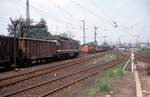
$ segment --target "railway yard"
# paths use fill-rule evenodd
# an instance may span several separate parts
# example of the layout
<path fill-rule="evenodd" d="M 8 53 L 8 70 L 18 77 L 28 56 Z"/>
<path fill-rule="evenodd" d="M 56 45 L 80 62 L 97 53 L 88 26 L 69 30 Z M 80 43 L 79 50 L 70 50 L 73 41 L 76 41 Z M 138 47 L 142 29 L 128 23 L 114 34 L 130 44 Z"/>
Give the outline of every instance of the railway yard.
<path fill-rule="evenodd" d="M 2 73 L 1 72 L 0 79 L 0 93 L 1 97 L 105 97 L 104 95 L 108 96 L 117 97 L 124 97 L 123 95 L 127 95 L 125 97 L 136 97 L 136 85 L 134 80 L 134 74 L 128 71 L 125 71 L 124 76 L 119 78 L 120 79 L 113 79 L 112 83 L 112 90 L 104 94 L 100 92 L 99 93 L 95 92 L 90 94 L 90 90 L 87 94 L 87 89 L 94 86 L 95 81 L 98 77 L 102 78 L 101 77 L 106 74 L 104 73 L 113 70 L 117 65 L 122 64 L 123 66 L 128 59 L 130 55 L 131 54 L 125 53 L 116 53 L 116 52 L 112 50 L 106 52 L 98 53 L 93 55 L 83 56 L 78 58 L 66 60 L 58 62 L 51 63 L 43 65 L 36 66 L 22 69 L 17 71 L 10 71 Z M 149 93 L 150 87 L 146 86 L 150 85 L 149 80 L 149 76 L 147 75 L 147 71 L 148 63 L 146 64 L 145 62 L 149 62 L 149 55 L 137 54 L 136 58 L 137 62 L 137 67 L 139 71 L 139 75 L 141 79 L 143 97 L 150 97 Z M 118 94 L 117 91 L 121 91 Z M 127 90 L 130 89 L 130 91 Z M 128 85 L 123 85 L 126 84 Z"/>
<path fill-rule="evenodd" d="M 0 97 L 150 97 L 150 24 L 150 16 L 149 12 L 150 6 L 150 0 L 0 0 L 0 44 Z"/>

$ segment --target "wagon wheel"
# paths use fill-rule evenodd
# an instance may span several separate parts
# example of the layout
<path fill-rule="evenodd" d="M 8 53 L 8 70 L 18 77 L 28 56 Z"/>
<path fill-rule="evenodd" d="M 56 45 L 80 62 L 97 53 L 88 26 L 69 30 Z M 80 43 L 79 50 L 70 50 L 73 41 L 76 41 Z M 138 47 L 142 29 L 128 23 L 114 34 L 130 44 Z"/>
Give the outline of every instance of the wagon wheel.
<path fill-rule="evenodd" d="M 12 67 L 12 63 L 9 57 L 7 58 L 7 62 L 4 62 L 5 69 L 6 68 L 11 68 Z"/>
<path fill-rule="evenodd" d="M 26 59 L 26 66 L 29 67 L 27 66 L 32 66 L 32 60 L 28 59 L 27 61 Z"/>

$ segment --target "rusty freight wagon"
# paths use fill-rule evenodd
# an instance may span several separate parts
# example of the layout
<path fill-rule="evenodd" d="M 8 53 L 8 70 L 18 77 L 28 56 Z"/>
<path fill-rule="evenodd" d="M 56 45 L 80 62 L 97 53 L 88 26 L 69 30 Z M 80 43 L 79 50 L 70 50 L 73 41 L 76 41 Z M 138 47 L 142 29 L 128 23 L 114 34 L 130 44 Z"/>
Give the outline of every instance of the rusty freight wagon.
<path fill-rule="evenodd" d="M 52 58 L 56 57 L 57 51 L 56 44 L 57 43 L 51 40 L 38 39 L 26 38 L 19 38 L 19 56 L 18 58 L 19 62 L 28 62 L 26 63 L 30 64 L 34 61 L 38 62 L 41 61 L 45 60 L 46 61 L 51 58 Z"/>
<path fill-rule="evenodd" d="M 14 59 L 16 59 L 17 65 L 30 64 L 34 61 L 35 62 L 47 61 L 50 59 L 55 58 L 57 55 L 57 51 L 56 42 L 55 42 L 51 40 L 38 39 L 24 38 L 16 38 L 16 42 L 14 43 L 14 38 L 12 37 L 4 36 L 0 36 L 0 67 L 9 67 L 13 65 L 14 61 Z M 15 53 L 15 58 L 14 55 L 14 45 L 15 45 L 16 52 Z"/>
<path fill-rule="evenodd" d="M 12 37 L 0 36 L 0 67 L 10 67 L 10 63 L 11 65 L 14 61 L 14 38 Z M 15 44 L 16 48 L 15 46 L 16 50 L 16 55 L 17 57 L 18 45 L 18 40 L 16 37 L 16 43 Z"/>
<path fill-rule="evenodd" d="M 12 37 L 0 36 L 0 66 L 6 66 L 4 67 L 13 66 L 11 65 L 15 62 L 13 61 L 16 60 L 17 66 L 28 65 L 34 63 L 49 61 L 49 60 L 57 58 L 62 59 L 67 58 L 74 57 L 78 56 L 80 52 L 79 49 L 79 42 L 72 39 L 68 38 L 57 37 L 56 39 L 42 39 L 24 38 L 25 37 L 16 38 L 16 42 L 14 44 L 14 38 Z M 15 47 L 16 51 L 14 53 L 14 45 L 16 45 Z M 14 56 L 15 53 L 15 58 Z"/>

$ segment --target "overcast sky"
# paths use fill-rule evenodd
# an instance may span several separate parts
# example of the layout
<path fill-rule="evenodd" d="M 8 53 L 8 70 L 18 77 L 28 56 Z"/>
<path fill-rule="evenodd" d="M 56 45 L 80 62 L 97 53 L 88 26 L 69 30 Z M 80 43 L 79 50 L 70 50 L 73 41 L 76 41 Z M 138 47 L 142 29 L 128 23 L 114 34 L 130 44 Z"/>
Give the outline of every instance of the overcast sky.
<path fill-rule="evenodd" d="M 106 40 L 110 41 L 114 41 L 114 42 L 120 38 L 121 41 L 128 42 L 134 42 L 135 40 L 140 41 L 145 41 L 150 40 L 150 0 L 30 0 L 30 17 L 36 21 L 39 21 L 40 18 L 44 18 L 47 21 L 48 25 L 49 31 L 54 34 L 58 34 L 64 32 L 69 32 L 73 34 L 74 35 L 74 39 L 80 40 L 82 44 L 83 37 L 82 28 L 82 24 L 81 20 L 85 20 L 86 24 L 86 42 L 94 41 L 94 26 L 98 26 L 97 35 L 97 40 L 99 43 L 103 41 L 104 40 L 104 36 L 106 36 Z M 8 33 L 6 29 L 8 24 L 10 23 L 9 17 L 17 18 L 21 16 L 25 17 L 26 15 L 26 0 L 0 0 L 1 1 L 0 6 L 0 34 L 4 34 L 7 35 Z M 116 29 L 114 26 L 113 21 L 117 22 L 118 26 Z"/>

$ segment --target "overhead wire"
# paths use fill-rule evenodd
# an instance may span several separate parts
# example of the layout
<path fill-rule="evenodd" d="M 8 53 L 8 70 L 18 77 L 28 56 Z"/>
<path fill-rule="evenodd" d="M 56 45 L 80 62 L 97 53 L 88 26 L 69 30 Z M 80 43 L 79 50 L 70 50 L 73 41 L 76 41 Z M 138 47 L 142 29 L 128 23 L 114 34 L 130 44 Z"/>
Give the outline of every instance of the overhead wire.
<path fill-rule="evenodd" d="M 109 14 L 104 13 L 104 11 L 102 9 L 101 11 L 105 17 L 106 17 L 113 22 L 115 21 L 112 19 L 113 18 L 107 15 Z M 91 1 L 91 3 L 93 6 L 97 6 L 93 3 L 95 1 Z M 95 10 L 99 11 L 96 9 L 95 9 Z"/>
<path fill-rule="evenodd" d="M 81 19 L 79 19 L 74 16 L 68 11 L 60 6 L 56 3 L 54 1 L 54 3 L 57 7 L 59 9 L 62 11 L 62 9 L 64 13 L 65 12 L 68 16 L 68 14 L 72 17 L 78 21 Z M 80 27 L 76 27 L 79 26 L 79 25 L 74 24 L 67 21 L 62 20 L 64 21 L 63 22 L 67 23 L 68 26 L 68 24 L 73 25 L 72 29 L 76 28 L 76 29 L 80 30 Z M 44 9 L 48 11 L 50 10 L 46 9 Z M 54 12 L 54 14 L 55 14 L 55 13 Z M 67 20 L 67 19 L 66 18 L 66 20 Z"/>
<path fill-rule="evenodd" d="M 44 15 L 40 13 L 44 13 L 46 15 L 50 17 L 54 17 L 52 18 L 59 22 L 62 21 L 60 22 L 64 22 L 64 21 L 58 18 L 49 12 L 47 11 L 42 8 L 42 9 L 34 6 L 31 4 L 30 3 L 30 7 L 35 10 L 39 12 L 39 15 L 43 16 L 41 15 Z M 26 3 L 22 0 L 18 0 L 24 3 L 24 4 Z"/>
<path fill-rule="evenodd" d="M 57 9 L 58 8 L 64 11 L 64 12 L 68 14 L 75 19 L 80 21 L 82 19 L 78 19 L 75 15 L 71 15 L 73 14 L 71 13 L 67 10 L 63 8 L 55 2 L 52 2 L 56 4 L 54 5 L 57 5 Z"/>
<path fill-rule="evenodd" d="M 59 21 L 66 23 L 71 24 L 69 25 L 79 26 L 77 25 L 76 25 L 65 20 L 57 17 L 58 16 L 54 15 L 55 13 L 50 10 L 49 10 L 45 8 L 39 8 L 32 5 L 34 4 L 30 4 L 30 7 L 34 9 L 39 12 L 39 13 L 41 16 L 43 12 L 46 16 L 47 15 L 51 17 L 51 15 L 54 19 L 55 18 L 56 21 L 61 22 Z M 55 3 L 57 5 L 57 9 L 58 8 L 62 10 L 68 14 L 73 17 L 77 20 L 80 20 L 71 14 L 71 13 L 64 9 L 59 6 Z M 18 0 L 20 1 L 24 3 L 26 3 L 22 0 Z M 76 28 L 75 26 L 74 28 Z M 37 5 L 37 4 L 36 3 L 36 5 Z M 54 14 L 52 14 L 52 13 L 53 13 Z M 78 29 L 78 28 L 77 27 L 77 29 Z M 79 29 L 80 31 L 80 28 Z"/>
<path fill-rule="evenodd" d="M 111 24 L 113 23 L 103 17 L 95 13 L 89 9 L 83 6 L 78 2 L 74 0 L 71 0 L 73 3 L 82 9 L 87 11 L 89 13 L 94 16 L 101 21 L 100 18 L 104 19 L 107 23 L 111 23 Z"/>
<path fill-rule="evenodd" d="M 31 8 L 37 11 L 37 13 L 38 11 L 41 16 L 43 15 L 43 12 L 46 16 L 53 17 L 56 21 L 61 22 L 67 23 L 71 25 L 76 25 L 74 24 L 69 22 L 63 19 L 59 18 L 55 15 L 56 14 L 51 11 L 43 8 L 39 8 L 34 6 L 31 4 L 30 3 Z M 62 10 L 71 16 L 73 16 L 71 13 L 64 9 Z M 97 17 L 99 16 L 96 16 L 96 14 L 91 11 L 89 12 L 92 14 L 93 14 Z M 80 19 L 73 17 L 78 20 Z M 25 4 L 25 3 L 23 0 L 22 2 Z M 62 9 L 60 6 L 58 8 Z M 20 1 L 22 0 L 18 0 Z M 86 25 L 87 25 L 87 24 L 86 23 Z M 74 28 L 75 28 L 75 27 L 74 26 Z M 88 28 L 89 28 L 89 27 L 88 26 Z M 80 29 L 79 28 L 79 30 L 80 30 Z"/>
<path fill-rule="evenodd" d="M 44 8 L 38 8 L 34 6 L 32 5 L 34 4 L 30 4 L 30 7 L 37 10 L 37 11 L 42 12 L 51 17 L 52 15 L 53 19 L 54 17 L 56 21 L 66 23 L 73 25 L 76 25 L 70 22 L 66 21 L 68 19 L 65 20 L 61 18 L 54 14 L 57 14 L 52 11 Z M 23 2 L 24 2 L 24 1 L 23 0 Z"/>

